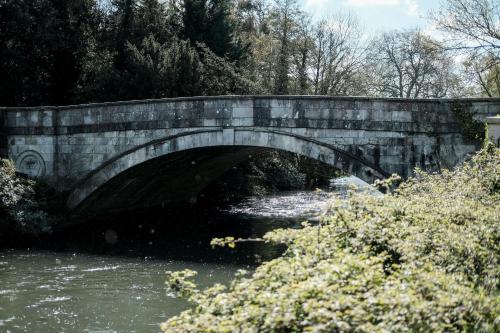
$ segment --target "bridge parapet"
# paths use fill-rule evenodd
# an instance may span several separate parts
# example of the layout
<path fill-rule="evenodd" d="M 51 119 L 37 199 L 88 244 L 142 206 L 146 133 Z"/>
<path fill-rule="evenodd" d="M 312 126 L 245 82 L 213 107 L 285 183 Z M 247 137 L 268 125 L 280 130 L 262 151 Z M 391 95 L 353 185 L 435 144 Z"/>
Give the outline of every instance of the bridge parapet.
<path fill-rule="evenodd" d="M 293 96 L 223 96 L 221 97 L 202 97 L 116 102 L 70 106 L 52 107 L 0 108 L 5 115 L 4 122 L 10 134 L 43 135 L 66 134 L 120 130 L 163 128 L 254 126 L 325 128 L 330 128 L 424 132 L 450 132 L 449 126 L 456 124 L 456 117 L 453 111 L 454 105 L 461 104 L 478 120 L 482 120 L 500 109 L 500 99 L 408 99 L 353 97 Z"/>

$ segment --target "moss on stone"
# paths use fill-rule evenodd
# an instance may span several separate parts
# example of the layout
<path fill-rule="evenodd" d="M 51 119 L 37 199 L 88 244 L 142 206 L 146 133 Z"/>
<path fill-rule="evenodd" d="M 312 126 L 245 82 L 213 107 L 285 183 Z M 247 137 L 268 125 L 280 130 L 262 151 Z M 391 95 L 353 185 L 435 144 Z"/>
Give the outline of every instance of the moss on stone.
<path fill-rule="evenodd" d="M 484 123 L 475 120 L 471 111 L 470 110 L 471 106 L 470 103 L 456 101 L 452 105 L 452 110 L 460 126 L 463 135 L 466 141 L 471 142 L 478 142 L 485 139 L 485 127 Z"/>

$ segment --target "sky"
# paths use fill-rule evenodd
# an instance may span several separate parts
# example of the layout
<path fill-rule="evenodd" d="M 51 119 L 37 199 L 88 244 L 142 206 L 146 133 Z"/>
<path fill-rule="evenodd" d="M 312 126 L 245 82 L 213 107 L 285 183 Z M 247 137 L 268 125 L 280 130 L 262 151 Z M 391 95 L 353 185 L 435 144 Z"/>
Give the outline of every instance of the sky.
<path fill-rule="evenodd" d="M 426 31 L 431 32 L 432 28 L 431 22 L 425 18 L 431 10 L 439 9 L 439 0 L 302 0 L 305 10 L 312 14 L 315 19 L 319 19 L 340 12 L 353 12 L 361 24 L 370 34 L 397 29 L 408 29 L 419 28 Z"/>

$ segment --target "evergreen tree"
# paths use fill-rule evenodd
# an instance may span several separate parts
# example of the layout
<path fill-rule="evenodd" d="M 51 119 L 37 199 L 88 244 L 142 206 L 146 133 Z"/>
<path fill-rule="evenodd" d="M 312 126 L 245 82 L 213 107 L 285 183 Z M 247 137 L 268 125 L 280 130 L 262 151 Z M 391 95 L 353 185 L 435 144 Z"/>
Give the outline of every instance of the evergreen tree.
<path fill-rule="evenodd" d="M 75 94 L 76 85 L 81 74 L 83 64 L 83 60 L 88 49 L 88 33 L 94 23 L 93 20 L 94 0 L 52 0 L 54 8 L 54 17 L 51 18 L 51 27 L 47 37 L 50 49 L 51 65 L 48 72 L 50 80 L 49 93 L 49 103 L 59 105 L 71 104 L 75 99 Z"/>
<path fill-rule="evenodd" d="M 205 34 L 208 19 L 207 16 L 207 0 L 184 0 L 183 17 L 183 37 L 188 40 L 189 40 L 194 44 L 198 42 L 206 43 L 205 36 L 206 38 L 206 32 Z"/>
<path fill-rule="evenodd" d="M 279 41 L 279 50 L 276 62 L 276 69 L 274 93 L 280 95 L 287 94 L 289 89 L 289 82 L 290 64 L 292 39 L 296 29 L 295 22 L 300 12 L 297 4 L 297 0 L 275 0 L 274 16 L 275 18 L 274 23 L 276 30 L 277 38 Z"/>
<path fill-rule="evenodd" d="M 112 20 L 112 42 L 114 42 L 115 59 L 114 61 L 115 67 L 118 71 L 122 71 L 126 70 L 127 64 L 127 46 L 129 42 L 136 43 L 137 41 L 134 26 L 134 18 L 135 14 L 136 0 L 113 0 L 113 5 L 115 9 L 112 15 L 111 22 Z"/>
<path fill-rule="evenodd" d="M 90 0 L 34 0 L 30 1 L 14 0 L 0 2 L 0 73 L 0 105 L 70 104 L 73 100 L 76 85 L 81 72 L 82 64 L 88 45 L 89 28 L 94 25 L 93 21 L 94 1 Z"/>
<path fill-rule="evenodd" d="M 247 48 L 240 39 L 235 36 L 236 28 L 236 24 L 231 15 L 231 10 L 234 2 L 228 0 L 184 0 L 183 22 L 184 26 L 183 34 L 184 38 L 189 39 L 193 44 L 200 43 L 204 44 L 219 57 L 225 57 L 234 62 L 238 65 L 245 55 Z"/>
<path fill-rule="evenodd" d="M 221 57 L 228 56 L 232 56 L 233 50 L 235 46 L 233 42 L 234 26 L 229 17 L 229 0 L 212 0 L 209 4 L 207 12 L 207 21 L 205 35 L 205 43 L 215 54 Z"/>
<path fill-rule="evenodd" d="M 224 58 L 219 57 L 209 49 L 202 45 L 198 45 L 203 65 L 202 78 L 202 94 L 208 96 L 234 94 L 258 94 L 263 93 L 263 90 L 254 83 L 239 72 L 235 65 Z"/>
<path fill-rule="evenodd" d="M 173 38 L 170 42 L 163 44 L 159 43 L 152 34 L 138 46 L 128 43 L 129 57 L 129 68 L 125 78 L 131 88 L 132 95 L 129 98 L 138 99 L 186 96 L 200 95 L 200 79 L 202 68 L 198 54 L 188 41 L 179 40 L 178 38 Z"/>
<path fill-rule="evenodd" d="M 136 23 L 135 21 L 137 39 L 141 41 L 151 35 L 160 43 L 164 43 L 172 37 L 172 32 L 168 22 L 167 9 L 164 2 L 157 0 L 141 0 L 138 5 L 136 16 Z"/>
<path fill-rule="evenodd" d="M 40 38 L 40 30 L 44 30 L 48 23 L 47 16 L 42 16 L 41 12 L 51 13 L 52 9 L 48 1 L 34 1 L 30 3 L 15 1 L 0 2 L 0 105 L 7 106 L 37 104 L 44 102 L 47 98 L 46 93 L 47 73 L 44 69 L 48 67 L 47 54 L 46 50 L 42 49 L 37 45 Z"/>

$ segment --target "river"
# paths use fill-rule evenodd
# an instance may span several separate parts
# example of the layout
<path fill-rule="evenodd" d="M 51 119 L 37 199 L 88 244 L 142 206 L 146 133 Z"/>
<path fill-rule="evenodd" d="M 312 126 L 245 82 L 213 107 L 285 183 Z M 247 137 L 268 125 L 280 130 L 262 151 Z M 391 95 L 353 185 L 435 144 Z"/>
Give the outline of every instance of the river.
<path fill-rule="evenodd" d="M 190 306 L 185 301 L 167 296 L 165 289 L 165 271 L 173 271 L 187 268 L 198 271 L 197 281 L 200 287 L 205 287 L 217 282 L 227 284 L 238 269 L 252 270 L 259 262 L 278 256 L 284 248 L 256 243 L 239 244 L 235 249 L 212 249 L 208 244 L 211 238 L 228 236 L 245 237 L 258 237 L 270 230 L 283 227 L 298 227 L 303 220 L 318 215 L 326 206 L 331 193 L 323 192 L 292 192 L 263 198 L 250 198 L 243 203 L 210 213 L 209 218 L 203 213 L 194 214 L 188 218 L 171 217 L 167 214 L 158 220 L 137 222 L 123 221 L 82 227 L 69 231 L 64 235 L 65 241 L 47 249 L 4 250 L 0 252 L 0 332 L 158 332 L 160 323 Z"/>

